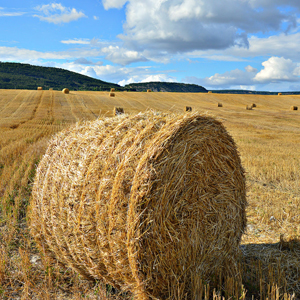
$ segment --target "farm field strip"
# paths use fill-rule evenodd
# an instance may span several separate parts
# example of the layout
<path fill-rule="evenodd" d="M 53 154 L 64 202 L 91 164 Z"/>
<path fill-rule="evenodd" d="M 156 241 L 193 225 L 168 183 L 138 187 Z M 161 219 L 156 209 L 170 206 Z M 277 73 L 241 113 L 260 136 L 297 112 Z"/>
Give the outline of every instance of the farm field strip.
<path fill-rule="evenodd" d="M 296 292 L 300 298 L 300 281 L 290 274 L 296 271 L 284 261 L 288 258 L 293 260 L 293 265 L 300 268 L 300 249 L 281 251 L 280 236 L 284 236 L 287 241 L 300 236 L 300 153 L 298 149 L 300 144 L 300 111 L 290 111 L 291 105 L 300 106 L 300 96 L 285 96 L 209 94 L 116 92 L 114 97 L 109 97 L 109 92 L 78 92 L 72 91 L 68 94 L 64 94 L 59 91 L 0 90 L 0 292 L 2 286 L 9 285 L 15 287 L 21 285 L 15 280 L 28 281 L 32 285 L 30 293 L 40 294 L 40 286 L 59 294 L 59 289 L 52 281 L 51 285 L 45 275 L 45 271 L 36 267 L 32 269 L 39 274 L 38 278 L 24 264 L 20 265 L 14 259 L 24 262 L 26 255 L 30 258 L 37 253 L 26 228 L 26 208 L 30 194 L 36 166 L 46 149 L 48 140 L 56 133 L 80 120 L 94 120 L 99 116 L 112 116 L 114 106 L 123 107 L 126 113 L 136 113 L 148 109 L 179 113 L 184 111 L 185 106 L 191 106 L 193 110 L 210 114 L 221 120 L 237 144 L 246 173 L 248 189 L 247 197 L 249 204 L 247 209 L 248 229 L 242 238 L 243 252 L 248 253 L 255 248 L 257 252 L 251 254 L 253 259 L 260 262 L 263 270 L 279 264 L 282 271 L 276 278 L 278 284 L 283 284 L 279 277 L 286 273 L 286 289 L 290 292 Z M 282 258 L 282 262 L 274 261 L 265 249 L 276 252 L 276 257 Z M 253 110 L 245 110 L 246 105 L 257 104 Z M 12 270 L 18 270 L 18 277 L 14 280 Z M 25 296 L 25 285 L 18 294 Z M 218 102 L 222 103 L 223 107 L 217 107 Z M 9 262 L 3 265 L 6 256 Z M 35 279 L 39 284 L 34 285 Z M 10 296 L 9 288 L 6 293 Z"/>

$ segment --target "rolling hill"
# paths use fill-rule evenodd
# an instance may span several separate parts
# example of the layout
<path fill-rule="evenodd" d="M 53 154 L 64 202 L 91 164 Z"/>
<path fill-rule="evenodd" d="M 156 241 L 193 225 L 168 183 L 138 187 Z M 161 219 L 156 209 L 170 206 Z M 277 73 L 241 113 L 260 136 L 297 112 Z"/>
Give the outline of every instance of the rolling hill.
<path fill-rule="evenodd" d="M 62 69 L 50 67 L 33 66 L 33 65 L 17 63 L 0 62 L 0 89 L 28 89 L 35 90 L 39 86 L 44 88 L 42 89 L 47 89 L 52 88 L 56 90 L 61 90 L 66 87 L 72 90 L 80 90 L 101 91 L 110 90 L 110 88 L 114 88 L 117 90 L 124 90 L 124 88 L 116 84 L 103 81 L 96 79 L 74 72 Z"/>

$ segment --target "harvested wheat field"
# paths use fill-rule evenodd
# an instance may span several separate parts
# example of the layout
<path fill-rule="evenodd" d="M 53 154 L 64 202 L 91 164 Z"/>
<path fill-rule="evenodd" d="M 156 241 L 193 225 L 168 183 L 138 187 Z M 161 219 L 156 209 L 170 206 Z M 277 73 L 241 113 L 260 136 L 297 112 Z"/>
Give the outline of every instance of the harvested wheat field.
<path fill-rule="evenodd" d="M 0 219 L 0 293 L 2 299 L 133 299 L 158 298 L 159 290 L 164 297 L 169 293 L 175 293 L 174 280 L 177 280 L 177 299 L 221 299 L 221 295 L 228 299 L 233 295 L 243 299 L 298 299 L 300 295 L 300 225 L 300 178 L 299 174 L 300 156 L 297 146 L 300 142 L 300 112 L 290 110 L 290 106 L 299 106 L 300 96 L 279 96 L 211 94 L 149 93 L 118 92 L 118 97 L 108 97 L 106 92 L 75 92 L 65 94 L 59 91 L 0 90 Z M 157 240 L 145 236 L 158 237 L 162 232 L 153 230 L 164 220 L 172 220 L 172 210 L 160 209 L 156 219 L 152 217 L 148 232 L 142 216 L 156 216 L 154 201 L 149 207 L 143 201 L 145 215 L 139 215 L 134 208 L 140 203 L 139 184 L 131 185 L 135 172 L 142 172 L 150 161 L 145 148 L 135 148 L 149 129 L 146 124 L 158 124 L 153 133 L 160 131 L 161 122 L 136 121 L 134 126 L 124 122 L 140 113 L 153 109 L 166 118 L 188 118 L 192 115 L 208 113 L 222 123 L 236 144 L 245 173 L 248 205 L 246 209 L 247 223 L 246 230 L 242 237 L 237 257 L 241 278 L 233 278 L 226 272 L 218 278 L 211 279 L 211 289 L 207 285 L 208 281 L 198 281 L 198 294 L 193 296 L 190 287 L 184 286 L 187 281 L 191 287 L 197 284 L 188 279 L 197 277 L 196 265 L 192 263 L 191 272 L 185 272 L 187 277 L 165 277 L 170 259 L 162 257 L 164 252 L 173 257 L 172 247 L 164 246 Z M 28 205 L 32 196 L 34 178 L 41 180 L 45 178 L 43 202 L 54 194 L 53 215 L 47 204 L 29 220 L 40 220 L 40 228 L 31 236 L 28 225 Z M 105 130 L 98 130 L 93 124 L 107 122 L 113 115 L 114 107 L 122 107 L 127 115 L 120 115 L 118 139 L 112 121 Z M 168 157 L 159 156 L 152 161 L 159 165 L 157 188 L 176 183 L 162 175 Z M 179 245 L 183 241 L 178 237 L 186 231 L 172 231 L 171 223 L 164 223 L 166 241 Z M 98 206 L 107 203 L 104 210 L 90 207 L 87 199 L 94 199 L 93 188 L 104 202 L 97 202 Z M 53 145 L 48 149 L 50 172 L 35 174 L 40 162 L 40 171 L 46 165 L 44 155 L 51 139 Z M 99 140 L 92 140 L 93 136 L 105 135 L 105 131 L 113 133 L 111 137 L 104 138 L 107 146 L 97 152 Z M 99 222 L 89 225 L 90 217 L 99 220 L 106 215 L 112 216 L 108 224 Z M 137 234 L 137 226 L 146 233 L 127 242 L 123 235 Z M 184 251 L 190 252 L 192 239 L 186 238 L 186 245 L 178 255 L 186 258 Z M 134 163 L 139 157 L 132 154 L 138 149 L 145 156 L 137 168 Z M 161 250 L 160 260 L 150 272 L 151 257 L 156 257 Z M 68 223 L 56 223 L 56 217 L 65 214 L 70 218 Z M 172 199 L 181 199 L 184 192 L 177 194 L 175 185 L 171 190 Z M 101 157 L 107 158 L 101 172 L 93 173 L 94 168 L 101 166 Z M 254 103 L 258 106 L 252 111 L 244 110 L 249 103 Z M 206 226 L 211 234 L 207 236 L 212 241 L 220 239 Z M 186 106 L 192 107 L 193 114 L 182 112 Z M 136 203 L 124 196 L 137 194 Z M 163 247 L 144 247 L 148 241 Z M 162 288 L 168 280 L 173 283 L 167 290 Z M 167 192 L 163 208 L 169 208 Z M 180 225 L 187 228 L 193 228 L 192 222 Z M 87 169 L 88 161 L 95 161 L 92 168 Z M 220 212 L 216 206 L 209 206 L 216 214 Z M 98 240 L 93 239 L 94 230 L 99 233 Z M 64 181 L 65 175 L 73 178 L 71 182 Z M 68 204 L 68 210 L 64 212 L 62 203 Z M 57 148 L 53 143 L 53 137 L 56 133 Z M 68 161 L 72 162 L 68 168 L 63 167 Z M 138 265 L 134 274 L 131 266 Z M 88 135 L 86 131 L 93 131 L 95 135 Z M 127 153 L 128 160 L 120 160 Z M 101 185 L 97 178 L 105 178 Z M 223 222 L 216 217 L 214 223 Z M 58 252 L 59 256 L 46 254 Z M 146 196 L 153 190 L 146 189 Z M 210 268 L 217 267 L 211 261 Z M 105 267 L 109 271 L 100 274 Z M 194 257 L 189 257 L 187 261 L 192 262 Z M 84 151 L 89 146 L 92 152 Z M 165 210 L 171 214 L 163 216 Z M 138 218 L 134 223 L 134 212 Z M 189 218 L 176 214 L 185 220 Z M 213 294 L 214 285 L 218 291 Z M 131 244 L 131 252 L 126 250 Z M 72 137 L 72 130 L 77 131 Z"/>

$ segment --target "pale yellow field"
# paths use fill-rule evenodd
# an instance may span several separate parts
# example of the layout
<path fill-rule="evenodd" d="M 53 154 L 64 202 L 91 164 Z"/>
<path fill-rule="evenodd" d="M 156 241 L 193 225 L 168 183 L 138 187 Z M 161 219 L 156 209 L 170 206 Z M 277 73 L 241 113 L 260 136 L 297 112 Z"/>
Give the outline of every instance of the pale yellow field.
<path fill-rule="evenodd" d="M 193 110 L 213 115 L 221 120 L 236 141 L 246 173 L 248 189 L 248 229 L 243 238 L 242 246 L 243 256 L 241 262 L 243 270 L 243 283 L 249 292 L 262 299 L 277 299 L 276 295 L 272 298 L 268 292 L 268 284 L 278 284 L 281 292 L 296 293 L 300 298 L 300 247 L 297 239 L 300 234 L 300 111 L 290 111 L 292 105 L 300 107 L 300 96 L 276 96 L 216 94 L 153 93 L 117 92 L 115 97 L 109 97 L 107 92 L 71 92 L 67 94 L 55 91 L 0 90 L 0 298 L 13 299 L 13 292 L 20 299 L 77 299 L 78 295 L 90 295 L 89 299 L 106 299 L 99 285 L 92 285 L 79 279 L 70 271 L 63 273 L 58 267 L 50 270 L 45 257 L 40 260 L 33 242 L 28 234 L 26 223 L 26 210 L 37 163 L 47 147 L 47 142 L 52 135 L 79 120 L 92 120 L 104 115 L 110 117 L 115 106 L 124 108 L 125 113 L 135 113 L 149 109 L 182 113 L 186 106 L 191 106 Z M 252 110 L 245 109 L 254 102 L 258 106 Z M 222 103 L 224 107 L 217 107 L 217 103 Z"/>

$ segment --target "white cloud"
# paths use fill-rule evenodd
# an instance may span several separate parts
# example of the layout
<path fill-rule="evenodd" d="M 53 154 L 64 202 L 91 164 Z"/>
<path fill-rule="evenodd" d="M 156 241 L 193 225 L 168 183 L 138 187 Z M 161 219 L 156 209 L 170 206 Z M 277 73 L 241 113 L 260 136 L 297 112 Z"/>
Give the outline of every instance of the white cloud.
<path fill-rule="evenodd" d="M 4 11 L 4 8 L 2 7 L 0 7 L 0 17 L 10 17 L 21 16 L 25 14 L 25 12 L 12 12 Z"/>
<path fill-rule="evenodd" d="M 68 23 L 72 21 L 75 21 L 81 18 L 86 16 L 83 12 L 79 12 L 74 8 L 69 8 L 65 7 L 61 4 L 57 3 L 52 3 L 46 5 L 36 6 L 38 7 L 34 8 L 44 14 L 42 15 L 33 15 L 34 17 L 38 17 L 41 21 L 45 21 L 51 23 L 57 24 L 64 23 Z"/>
<path fill-rule="evenodd" d="M 290 59 L 286 59 L 282 57 L 271 57 L 271 58 L 264 62 L 262 64 L 264 68 L 260 72 L 256 74 L 254 80 L 260 82 L 269 82 L 288 81 L 292 82 L 293 81 L 299 81 L 299 66 Z"/>
<path fill-rule="evenodd" d="M 217 73 L 209 77 L 204 78 L 190 77 L 183 79 L 187 82 L 193 83 L 205 86 L 206 88 L 219 89 L 249 89 L 277 91 L 287 89 L 285 90 L 293 89 L 292 86 L 296 87 L 295 83 L 299 82 L 300 87 L 300 64 L 293 62 L 292 60 L 281 57 L 272 57 L 262 63 L 263 69 L 259 71 L 255 68 L 249 65 L 245 67 L 245 70 L 236 69 L 234 70 L 228 71 L 222 74 Z"/>
<path fill-rule="evenodd" d="M 252 72 L 256 73 L 257 71 L 257 69 L 252 67 L 252 66 L 249 65 L 245 67 L 245 70 L 248 72 Z"/>
<path fill-rule="evenodd" d="M 20 48 L 14 47 L 0 47 L 0 53 L 1 61 L 17 61 L 22 62 L 30 60 L 28 59 L 35 60 L 54 59 L 58 60 L 69 59 L 75 59 L 79 57 L 98 57 L 102 54 L 100 50 L 94 49 L 77 49 L 68 51 L 44 52 L 27 49 Z"/>
<path fill-rule="evenodd" d="M 248 35 L 260 32 L 265 33 L 271 31 L 286 32 L 296 28 L 297 22 L 297 16 L 300 6 L 298 0 L 264 0 L 260 1 L 252 0 L 148 0 L 141 1 L 137 0 L 102 0 L 105 9 L 123 7 L 127 2 L 126 11 L 126 21 L 124 24 L 124 33 L 118 36 L 125 41 L 125 47 L 141 51 L 147 49 L 160 51 L 164 50 L 170 53 L 175 53 L 196 50 L 219 49 L 224 49 L 232 47 L 236 44 L 239 49 L 242 45 L 246 50 L 248 46 Z M 289 5 L 289 9 L 286 10 L 278 8 Z"/>
<path fill-rule="evenodd" d="M 95 20 L 99 20 L 99 17 L 97 16 L 93 16 L 94 21 Z"/>
<path fill-rule="evenodd" d="M 61 43 L 66 44 L 77 44 L 88 45 L 90 44 L 90 40 L 88 39 L 70 39 L 68 40 L 62 40 Z"/>
<path fill-rule="evenodd" d="M 131 63 L 136 62 L 147 61 L 147 59 L 140 53 L 136 51 L 130 50 L 123 48 L 118 47 L 120 46 L 108 46 L 110 47 L 106 47 L 102 48 L 102 52 L 106 54 L 106 59 L 114 63 L 120 64 L 123 65 L 127 65 Z"/>
<path fill-rule="evenodd" d="M 128 1 L 126 0 L 102 0 L 104 8 L 107 10 L 111 8 L 122 8 L 125 4 Z"/>

